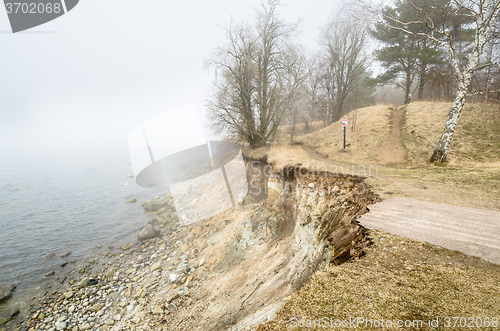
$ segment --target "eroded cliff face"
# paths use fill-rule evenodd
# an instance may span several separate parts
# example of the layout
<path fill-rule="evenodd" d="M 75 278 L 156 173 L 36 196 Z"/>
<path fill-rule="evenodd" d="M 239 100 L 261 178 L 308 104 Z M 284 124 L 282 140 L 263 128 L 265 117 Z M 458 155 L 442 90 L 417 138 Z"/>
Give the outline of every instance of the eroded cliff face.
<path fill-rule="evenodd" d="M 357 224 L 356 219 L 366 211 L 366 206 L 379 200 L 364 183 L 361 177 L 316 171 L 302 167 L 288 167 L 278 170 L 262 160 L 247 162 L 249 189 L 249 195 L 236 206 L 216 216 L 193 223 L 181 222 L 177 217 L 178 210 L 171 196 L 158 197 L 141 205 L 153 216 L 148 227 L 155 238 L 124 246 L 118 252 L 106 251 L 68 274 L 72 279 L 58 291 L 46 296 L 42 305 L 33 310 L 25 328 L 47 329 L 51 325 L 61 328 L 97 329 L 113 331 L 132 330 L 253 330 L 274 316 L 284 299 L 302 287 L 312 274 L 330 263 L 341 263 L 360 256 L 366 242 L 364 229 Z M 204 185 L 200 197 L 212 204 L 222 200 L 219 194 L 224 191 L 212 185 Z"/>
<path fill-rule="evenodd" d="M 299 289 L 313 273 L 330 263 L 341 263 L 360 256 L 366 243 L 363 229 L 355 220 L 366 211 L 366 206 L 380 199 L 368 189 L 361 177 L 320 172 L 298 167 L 288 167 L 277 171 L 263 161 L 252 161 L 248 164 L 250 193 L 243 204 L 196 226 L 190 227 L 189 233 L 197 233 L 194 243 L 200 250 L 198 258 L 201 266 L 193 276 L 200 281 L 192 297 L 190 309 L 180 310 L 172 318 L 183 321 L 184 327 L 202 330 L 241 330 L 248 329 L 273 317 L 282 300 Z"/>
<path fill-rule="evenodd" d="M 322 172 L 315 172 L 302 168 L 286 168 L 277 173 L 273 174 L 268 184 L 280 194 L 279 205 L 294 207 L 294 224 L 297 231 L 304 230 L 309 234 L 310 244 L 313 238 L 316 246 L 324 244 L 330 248 L 330 262 L 339 264 L 360 256 L 365 242 L 364 230 L 355 220 L 367 211 L 366 206 L 381 201 L 379 197 L 369 190 L 362 177 Z"/>

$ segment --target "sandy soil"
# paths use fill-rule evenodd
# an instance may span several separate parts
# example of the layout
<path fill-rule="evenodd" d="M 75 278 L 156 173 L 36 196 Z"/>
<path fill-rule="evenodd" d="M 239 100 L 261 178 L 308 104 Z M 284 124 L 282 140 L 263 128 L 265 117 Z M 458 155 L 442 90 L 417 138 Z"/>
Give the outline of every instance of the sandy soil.
<path fill-rule="evenodd" d="M 389 134 L 382 143 L 378 152 L 378 159 L 382 164 L 393 163 L 401 163 L 405 162 L 405 158 L 406 152 L 402 144 L 402 140 L 403 128 L 405 122 L 406 114 L 406 107 L 402 107 L 398 109 L 392 109 L 390 117 L 390 125 L 391 129 Z"/>

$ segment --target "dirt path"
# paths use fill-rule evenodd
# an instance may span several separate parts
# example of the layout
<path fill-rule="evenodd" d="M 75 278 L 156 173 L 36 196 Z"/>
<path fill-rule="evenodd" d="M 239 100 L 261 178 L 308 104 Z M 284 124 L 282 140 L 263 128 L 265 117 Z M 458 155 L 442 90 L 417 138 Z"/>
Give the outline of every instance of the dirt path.
<path fill-rule="evenodd" d="M 405 156 L 406 152 L 402 144 L 402 136 L 403 128 L 405 121 L 406 111 L 406 107 L 402 107 L 398 109 L 392 110 L 390 117 L 390 121 L 391 129 L 390 133 L 387 137 L 382 143 L 378 152 L 378 158 L 382 164 L 393 163 L 401 163 L 405 162 Z"/>
<path fill-rule="evenodd" d="M 384 231 L 447 248 L 482 258 L 493 263 L 500 264 L 500 212 L 482 210 L 403 198 L 387 200 L 370 206 L 370 212 L 362 216 L 359 220 L 360 224 L 367 228 Z"/>

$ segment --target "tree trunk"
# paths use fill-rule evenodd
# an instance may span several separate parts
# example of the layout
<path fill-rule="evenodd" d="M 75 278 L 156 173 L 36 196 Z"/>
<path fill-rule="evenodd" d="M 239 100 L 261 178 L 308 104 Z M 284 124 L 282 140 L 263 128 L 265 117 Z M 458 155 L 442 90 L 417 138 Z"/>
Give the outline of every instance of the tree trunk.
<path fill-rule="evenodd" d="M 406 83 L 405 96 L 405 100 L 404 104 L 408 104 L 410 102 L 409 95 L 409 94 L 411 90 L 411 82 L 412 84 L 411 73 L 409 69 L 408 68 L 406 75 Z"/>
<path fill-rule="evenodd" d="M 419 87 L 417 100 L 419 101 L 423 101 L 423 97 L 424 87 L 426 81 L 427 61 L 423 59 L 422 58 L 420 66 L 419 79 Z M 427 41 L 425 38 L 422 42 L 423 44 L 423 49 L 425 50 L 427 46 Z"/>
<path fill-rule="evenodd" d="M 457 123 L 465 102 L 466 90 L 462 90 L 457 92 L 453 105 L 449 113 L 443 133 L 440 140 L 431 157 L 430 162 L 445 162 L 447 155 L 450 143 L 454 133 Z"/>
<path fill-rule="evenodd" d="M 330 123 L 329 124 L 330 112 L 330 103 L 328 99 L 327 100 L 326 105 L 327 107 L 326 112 L 325 127 L 327 127 Z"/>
<path fill-rule="evenodd" d="M 422 72 L 421 70 L 419 81 L 419 88 L 417 100 L 419 101 L 423 101 L 423 96 L 425 81 L 425 70 L 424 68 Z"/>
<path fill-rule="evenodd" d="M 438 161 L 439 162 L 445 162 L 447 157 L 448 150 L 460 115 L 464 105 L 467 92 L 469 88 L 473 75 L 475 69 L 479 61 L 480 52 L 477 50 L 483 48 L 480 43 L 481 48 L 474 49 L 471 55 L 465 71 L 462 76 L 462 80 L 459 81 L 453 105 L 448 115 L 445 127 L 442 136 L 431 157 L 430 162 Z"/>

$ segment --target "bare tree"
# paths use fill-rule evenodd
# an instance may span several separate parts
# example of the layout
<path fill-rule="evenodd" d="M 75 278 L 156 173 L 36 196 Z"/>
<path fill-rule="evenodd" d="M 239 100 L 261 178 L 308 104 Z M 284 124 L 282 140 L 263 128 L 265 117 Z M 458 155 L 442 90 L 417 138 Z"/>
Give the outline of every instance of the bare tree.
<path fill-rule="evenodd" d="M 336 116 L 342 115 L 346 99 L 353 90 L 356 83 L 360 83 L 360 78 L 366 71 L 368 67 L 368 58 L 365 52 L 367 44 L 367 26 L 363 21 L 355 20 L 332 20 L 324 29 L 322 35 L 322 40 L 325 52 L 327 70 L 325 77 L 326 81 L 324 86 L 327 90 L 328 99 L 332 105 Z M 333 111 L 329 110 L 328 112 L 327 121 L 334 120 Z"/>
<path fill-rule="evenodd" d="M 306 131 L 310 133 L 310 125 L 312 122 L 317 111 L 317 105 L 319 102 L 319 96 L 321 85 L 322 73 L 324 65 L 324 61 L 321 61 L 319 54 L 315 54 L 309 59 L 307 73 L 307 78 L 305 81 L 305 87 L 308 92 L 309 98 L 309 105 L 307 106 L 308 112 L 304 114 L 304 120 L 306 127 Z"/>
<path fill-rule="evenodd" d="M 300 49 L 291 43 L 291 37 L 296 30 L 297 24 L 287 24 L 277 17 L 275 3 L 268 6 L 262 5 L 262 9 L 257 12 L 255 26 L 230 24 L 226 29 L 228 43 L 225 47 L 218 48 L 208 65 L 215 68 L 217 77 L 213 89 L 212 96 L 208 102 L 208 118 L 214 131 L 220 134 L 225 134 L 239 141 L 249 143 L 251 147 L 257 147 L 274 138 L 276 131 L 282 120 L 284 114 L 305 77 L 304 59 Z"/>
<path fill-rule="evenodd" d="M 443 24 L 438 25 L 432 20 L 432 16 L 425 10 L 408 1 L 419 13 L 420 18 L 403 22 L 395 17 L 388 16 L 381 10 L 375 10 L 370 6 L 365 6 L 365 10 L 371 13 L 377 22 L 384 24 L 390 28 L 399 30 L 411 35 L 418 36 L 431 40 L 446 49 L 450 56 L 457 83 L 454 100 L 441 137 L 429 161 L 445 162 L 450 144 L 469 89 L 475 71 L 484 67 L 499 64 L 489 63 L 480 63 L 481 56 L 485 45 L 490 35 L 490 28 L 500 12 L 500 0 L 451 0 L 449 4 L 450 13 L 472 19 L 475 30 L 474 42 L 466 63 L 465 67 L 460 66 L 460 53 L 457 51 L 453 33 L 453 25 Z M 424 26 L 427 30 L 423 32 L 413 26 Z M 431 6 L 430 10 L 436 9 Z"/>

